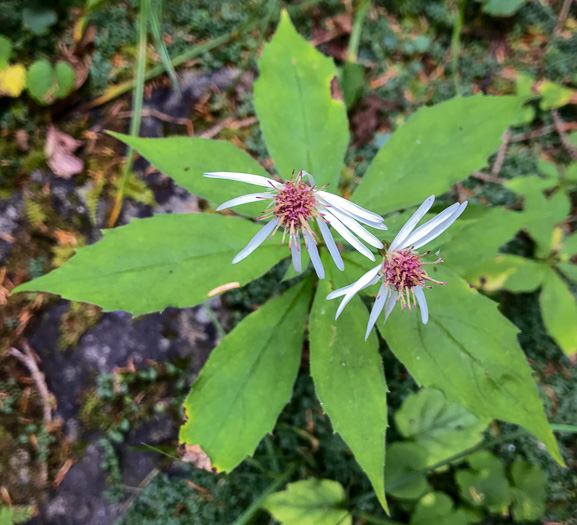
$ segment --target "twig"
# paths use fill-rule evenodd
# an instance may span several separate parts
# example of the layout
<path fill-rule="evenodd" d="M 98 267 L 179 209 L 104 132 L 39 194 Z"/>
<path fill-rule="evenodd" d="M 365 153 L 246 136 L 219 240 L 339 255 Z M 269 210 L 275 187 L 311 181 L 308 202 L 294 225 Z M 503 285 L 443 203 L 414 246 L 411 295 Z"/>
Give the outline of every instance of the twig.
<path fill-rule="evenodd" d="M 498 177 L 499 174 L 504 162 L 507 149 L 509 142 L 510 137 L 510 133 L 508 131 L 503 134 L 503 141 L 498 151 L 495 163 L 491 171 L 491 175 L 494 177 Z"/>
<path fill-rule="evenodd" d="M 503 184 L 507 181 L 506 180 L 502 178 L 481 172 L 477 171 L 472 173 L 470 176 L 483 181 L 495 184 Z"/>
<path fill-rule="evenodd" d="M 569 154 L 572 160 L 577 161 L 577 147 L 573 146 L 567 137 L 564 123 L 561 118 L 559 114 L 557 109 L 553 109 L 552 114 L 555 126 L 560 138 L 563 145 Z"/>
<path fill-rule="evenodd" d="M 249 117 L 238 121 L 234 121 L 233 117 L 228 117 L 221 122 L 210 129 L 204 132 L 199 135 L 200 138 L 212 138 L 219 134 L 222 130 L 227 128 L 232 129 L 240 129 L 251 125 L 257 122 L 257 117 Z"/>
<path fill-rule="evenodd" d="M 140 483 L 134 492 L 130 497 L 123 505 L 123 514 L 126 513 L 138 496 L 150 483 L 160 472 L 160 469 L 154 467 Z"/>
<path fill-rule="evenodd" d="M 142 117 L 153 117 L 166 122 L 181 125 L 189 125 L 191 119 L 185 118 L 180 118 L 171 116 L 161 112 L 155 109 L 144 109 L 140 112 Z M 117 114 L 117 118 L 132 118 L 134 112 L 130 111 L 125 111 Z"/>
<path fill-rule="evenodd" d="M 539 129 L 533 130 L 529 132 L 509 136 L 509 142 L 518 142 L 532 139 L 540 137 L 550 133 L 556 131 L 557 127 L 553 124 L 552 124 Z M 572 122 L 570 123 L 566 123 L 561 127 L 565 132 L 575 130 L 577 129 L 577 122 Z"/>
<path fill-rule="evenodd" d="M 8 350 L 7 354 L 12 356 L 19 360 L 30 372 L 41 398 L 43 406 L 43 420 L 46 426 L 52 421 L 52 412 L 53 397 L 50 393 L 47 387 L 44 374 L 38 367 L 35 355 L 33 351 L 26 342 L 22 346 L 24 350 L 24 353 L 13 347 Z"/>
<path fill-rule="evenodd" d="M 558 35 L 561 31 L 564 25 L 569 13 L 571 5 L 574 0 L 565 0 L 559 15 L 558 20 L 555 27 L 553 31 L 553 35 Z"/>

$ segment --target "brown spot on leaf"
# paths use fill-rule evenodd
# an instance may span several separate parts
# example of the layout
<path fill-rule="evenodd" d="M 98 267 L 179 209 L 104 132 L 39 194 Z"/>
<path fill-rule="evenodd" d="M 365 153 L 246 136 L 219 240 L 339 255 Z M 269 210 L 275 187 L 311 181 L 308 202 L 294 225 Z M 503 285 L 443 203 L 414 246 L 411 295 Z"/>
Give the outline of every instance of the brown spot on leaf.
<path fill-rule="evenodd" d="M 334 100 L 343 101 L 344 101 L 343 94 L 342 90 L 340 89 L 337 76 L 335 76 L 331 79 L 330 86 L 331 96 Z"/>
<path fill-rule="evenodd" d="M 212 467 L 210 459 L 204 452 L 198 444 L 192 445 L 181 443 L 178 447 L 178 454 L 182 461 L 192 464 L 197 468 L 199 468 L 211 473 L 216 473 L 216 468 Z"/>

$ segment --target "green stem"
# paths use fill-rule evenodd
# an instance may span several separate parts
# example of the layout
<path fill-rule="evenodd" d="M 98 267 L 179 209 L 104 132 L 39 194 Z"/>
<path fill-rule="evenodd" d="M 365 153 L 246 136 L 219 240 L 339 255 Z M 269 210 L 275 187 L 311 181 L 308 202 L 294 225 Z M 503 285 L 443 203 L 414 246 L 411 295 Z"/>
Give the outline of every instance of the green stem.
<path fill-rule="evenodd" d="M 380 518 L 366 513 L 355 513 L 354 516 L 368 523 L 371 523 L 377 525 L 403 525 L 398 522 L 384 518 Z"/>
<path fill-rule="evenodd" d="M 243 513 L 232 525 L 245 525 L 250 522 L 254 516 L 260 509 L 265 499 L 287 481 L 297 467 L 297 465 L 293 465 L 293 466 L 271 483 L 247 509 Z"/>
<path fill-rule="evenodd" d="M 550 426 L 553 431 L 564 432 L 577 433 L 577 425 L 567 425 L 555 424 L 551 424 Z"/>
<path fill-rule="evenodd" d="M 458 12 L 453 29 L 451 45 L 452 67 L 452 75 L 456 93 L 459 97 L 462 94 L 461 89 L 459 73 L 459 64 L 460 44 L 461 32 L 464 20 L 465 7 L 466 1 L 464 0 L 457 0 L 458 8 Z"/>
<path fill-rule="evenodd" d="M 150 19 L 151 32 L 153 37 L 154 43 L 157 50 L 161 57 L 162 63 L 171 81 L 174 90 L 180 93 L 180 90 L 174 67 L 172 63 L 165 43 L 162 37 L 162 32 L 160 22 L 162 18 L 162 0 L 159 0 L 154 7 L 152 0 L 148 0 L 148 11 Z"/>
<path fill-rule="evenodd" d="M 346 60 L 353 63 L 357 63 L 357 58 L 359 45 L 362 26 L 371 2 L 371 0 L 361 0 L 360 4 L 355 15 L 348 48 Z"/>
<path fill-rule="evenodd" d="M 129 134 L 133 137 L 139 136 L 141 122 L 146 66 L 147 39 L 148 13 L 149 0 L 140 0 L 140 11 L 138 21 L 138 53 L 136 73 L 136 82 L 133 97 L 133 110 Z M 108 222 L 108 227 L 113 227 L 117 219 L 121 209 L 128 178 L 132 170 L 135 154 L 134 149 L 130 146 L 128 150 L 124 166 L 121 180 L 118 192 L 112 212 Z"/>
<path fill-rule="evenodd" d="M 205 302 L 203 306 L 208 316 L 215 327 L 218 335 L 221 339 L 226 336 L 226 332 L 211 307 Z"/>

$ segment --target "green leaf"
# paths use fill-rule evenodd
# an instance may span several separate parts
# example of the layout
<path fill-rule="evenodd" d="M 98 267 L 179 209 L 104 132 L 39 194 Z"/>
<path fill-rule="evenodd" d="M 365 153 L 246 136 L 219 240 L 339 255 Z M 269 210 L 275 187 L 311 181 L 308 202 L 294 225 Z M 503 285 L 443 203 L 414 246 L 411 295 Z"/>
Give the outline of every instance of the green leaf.
<path fill-rule="evenodd" d="M 570 263 L 566 262 L 562 262 L 557 265 L 560 271 L 568 278 L 573 281 L 577 281 L 577 265 Z"/>
<path fill-rule="evenodd" d="M 482 451 L 471 455 L 468 459 L 471 470 L 461 470 L 456 473 L 456 481 L 459 487 L 461 498 L 468 503 L 474 506 L 487 508 L 491 512 L 496 514 L 505 512 L 511 501 L 511 490 L 506 476 L 504 467 L 500 460 L 490 452 Z"/>
<path fill-rule="evenodd" d="M 547 264 L 524 258 L 519 256 L 508 254 L 499 254 L 493 259 L 487 260 L 473 272 L 468 274 L 468 280 L 477 287 L 490 292 L 502 289 L 516 293 L 524 293 L 534 291 L 540 287 L 548 267 Z"/>
<path fill-rule="evenodd" d="M 50 102 L 54 89 L 54 72 L 51 64 L 46 60 L 38 60 L 32 64 L 27 73 L 26 80 L 27 89 L 32 97 L 38 102 L 42 104 L 47 104 Z"/>
<path fill-rule="evenodd" d="M 574 162 L 570 164 L 566 168 L 564 180 L 570 182 L 568 183 L 573 183 L 577 182 L 577 162 Z"/>
<path fill-rule="evenodd" d="M 34 514 L 34 506 L 29 506 L 19 505 L 7 507 L 0 505 L 0 525 L 10 525 L 28 522 L 32 518 Z"/>
<path fill-rule="evenodd" d="M 23 22 L 34 34 L 41 36 L 47 34 L 51 26 L 57 22 L 57 15 L 55 10 L 49 8 L 39 7 L 34 7 L 32 8 L 24 8 L 22 11 Z"/>
<path fill-rule="evenodd" d="M 387 425 L 386 384 L 376 335 L 372 333 L 366 343 L 364 339 L 367 317 L 367 312 L 359 298 L 354 298 L 336 322 L 335 317 L 338 301 L 326 301 L 326 296 L 333 290 L 327 279 L 319 282 L 310 318 L 310 367 L 317 395 L 330 419 L 334 430 L 341 435 L 368 476 L 382 506 L 387 509 L 384 488 L 385 438 Z M 325 268 L 330 268 L 329 259 L 325 257 Z"/>
<path fill-rule="evenodd" d="M 287 13 L 283 10 L 278 28 L 270 42 L 265 45 L 259 63 L 260 76 L 254 85 L 254 104 L 268 150 L 279 173 L 285 178 L 289 178 L 292 171 L 305 170 L 313 175 L 317 186 L 328 184 L 336 188 L 349 139 L 348 123 L 344 103 L 331 97 L 331 83 L 338 73 L 332 59 L 323 55 L 297 33 Z"/>
<path fill-rule="evenodd" d="M 542 97 L 540 104 L 540 109 L 546 111 L 555 108 L 561 107 L 569 103 L 574 92 L 574 91 L 552 82 L 548 80 L 544 80 L 540 85 L 538 92 Z"/>
<path fill-rule="evenodd" d="M 408 500 L 414 500 L 418 499 L 432 489 L 425 474 L 418 472 L 427 467 L 425 454 L 417 444 L 409 442 L 395 442 L 387 446 L 386 453 L 387 460 L 385 469 L 386 485 L 387 493 L 399 499 Z"/>
<path fill-rule="evenodd" d="M 575 298 L 564 281 L 558 275 L 554 269 L 550 268 L 545 276 L 542 289 L 539 300 L 542 312 L 543 321 L 548 332 L 566 355 L 574 355 L 577 351 L 577 306 Z"/>
<path fill-rule="evenodd" d="M 577 255 L 577 233 L 573 233 L 565 238 L 562 242 L 562 246 L 560 252 L 564 261 L 570 260 L 573 256 Z"/>
<path fill-rule="evenodd" d="M 276 240 L 266 242 L 258 248 L 258 253 L 232 266 L 232 259 L 262 227 L 240 218 L 203 214 L 186 214 L 159 215 L 146 219 L 133 219 L 129 225 L 103 231 L 104 238 L 95 244 L 77 250 L 77 254 L 63 265 L 50 273 L 16 288 L 14 292 L 29 291 L 40 291 L 58 294 L 67 299 L 97 304 L 106 311 L 124 310 L 137 315 L 162 310 L 167 307 L 186 307 L 199 304 L 218 292 L 217 288 L 228 284 L 230 288 L 242 286 L 263 274 L 280 260 L 288 255 L 288 250 Z"/>
<path fill-rule="evenodd" d="M 340 83 L 343 91 L 343 96 L 347 109 L 352 108 L 359 100 L 363 92 L 365 84 L 364 72 L 364 68 L 362 65 L 349 61 L 345 61 L 342 67 L 340 78 L 341 79 Z"/>
<path fill-rule="evenodd" d="M 58 87 L 54 94 L 54 98 L 58 99 L 60 98 L 64 98 L 70 94 L 74 86 L 76 76 L 73 68 L 68 63 L 60 61 L 56 65 L 54 69 L 54 73 Z"/>
<path fill-rule="evenodd" d="M 489 208 L 475 207 L 473 206 L 441 236 L 427 246 L 428 250 L 435 251 L 436 247 L 441 246 L 441 255 L 448 265 L 460 274 L 468 279 L 470 275 L 486 261 L 493 258 L 500 247 L 512 238 L 528 222 L 525 214 L 509 211 L 501 207 Z"/>
<path fill-rule="evenodd" d="M 425 466 L 430 466 L 478 444 L 483 438 L 482 434 L 487 425 L 457 403 L 448 402 L 439 390 L 425 388 L 416 393 L 409 395 L 395 415 L 395 422 L 400 433 L 406 438 L 416 443 L 425 455 Z"/>
<path fill-rule="evenodd" d="M 527 0 L 482 0 L 483 6 L 482 11 L 485 13 L 495 17 L 509 17 L 513 15 L 525 4 Z"/>
<path fill-rule="evenodd" d="M 454 509 L 454 504 L 451 498 L 446 494 L 442 492 L 432 492 L 422 497 L 417 504 L 410 520 L 410 525 L 466 525 L 478 521 L 477 516 L 469 512 L 462 509 Z"/>
<path fill-rule="evenodd" d="M 345 502 L 345 492 L 343 488 L 338 482 L 329 480 L 309 479 L 286 485 L 286 490 L 268 496 L 262 506 L 278 521 L 283 525 L 352 525 L 352 515 L 343 507 Z"/>
<path fill-rule="evenodd" d="M 407 368 L 418 384 L 440 389 L 449 401 L 457 402 L 481 419 L 501 419 L 524 427 L 538 437 L 547 447 L 552 456 L 562 465 L 563 461 L 544 413 L 530 367 L 516 339 L 517 328 L 499 313 L 495 303 L 480 294 L 471 286 L 443 265 L 439 265 L 435 278 L 448 283 L 443 286 L 435 286 L 426 292 L 430 315 L 429 324 L 423 325 L 417 312 L 411 313 L 395 308 L 384 328 L 383 333 L 391 349 Z"/>
<path fill-rule="evenodd" d="M 511 473 L 513 481 L 512 498 L 513 499 L 512 512 L 515 521 L 532 521 L 540 519 L 544 514 L 546 509 L 545 505 L 546 493 L 546 480 L 543 472 L 538 466 L 522 460 L 518 459 L 512 464 Z"/>
<path fill-rule="evenodd" d="M 10 40 L 4 36 L 0 35 L 0 71 L 4 69 L 8 65 L 12 52 L 12 44 Z"/>
<path fill-rule="evenodd" d="M 157 169 L 171 178 L 178 184 L 190 192 L 210 201 L 213 205 L 217 206 L 237 196 L 262 191 L 264 188 L 245 183 L 205 178 L 202 173 L 213 171 L 228 171 L 269 176 L 265 169 L 247 153 L 228 142 L 192 137 L 152 138 L 141 138 L 109 132 L 114 137 L 131 146 Z M 235 212 L 253 217 L 260 216 L 265 207 L 260 202 L 234 207 Z"/>
<path fill-rule="evenodd" d="M 421 108 L 402 126 L 398 129 L 379 151 L 354 194 L 352 201 L 377 213 L 382 213 L 418 204 L 431 194 L 441 194 L 449 190 L 454 183 L 467 177 L 487 164 L 487 158 L 499 148 L 503 134 L 525 98 L 510 96 L 497 97 L 477 95 L 467 98 L 458 97 L 432 107 Z"/>
<path fill-rule="evenodd" d="M 305 325 L 312 292 L 312 280 L 307 280 L 270 301 L 246 318 L 229 333 L 212 353 L 192 387 L 184 403 L 187 419 L 180 432 L 180 441 L 192 445 L 198 444 L 211 460 L 212 466 L 220 470 L 231 471 L 248 455 L 252 455 L 263 435 L 272 431 L 279 414 L 290 398 L 300 364 Z"/>

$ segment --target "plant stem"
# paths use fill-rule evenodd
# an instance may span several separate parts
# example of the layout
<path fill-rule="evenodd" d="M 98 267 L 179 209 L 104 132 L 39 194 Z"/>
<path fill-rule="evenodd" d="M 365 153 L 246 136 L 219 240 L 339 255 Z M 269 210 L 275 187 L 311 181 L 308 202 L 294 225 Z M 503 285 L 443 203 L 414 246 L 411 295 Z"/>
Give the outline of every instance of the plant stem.
<path fill-rule="evenodd" d="M 377 525 L 402 525 L 395 521 L 384 518 L 376 517 L 372 515 L 365 513 L 355 513 L 354 516 L 365 521 L 365 522 L 370 523 Z"/>
<path fill-rule="evenodd" d="M 371 0 L 361 0 L 360 4 L 355 15 L 348 48 L 346 60 L 353 63 L 357 63 L 357 58 L 359 45 L 362 26 L 367 12 L 371 2 Z"/>
<path fill-rule="evenodd" d="M 452 67 L 452 74 L 456 95 L 460 96 L 462 94 L 461 89 L 459 73 L 459 64 L 460 44 L 461 32 L 464 20 L 465 5 L 467 1 L 463 0 L 457 0 L 458 7 L 458 11 L 453 29 L 451 45 Z"/>
<path fill-rule="evenodd" d="M 136 73 L 136 80 L 133 98 L 133 113 L 130 128 L 130 136 L 137 137 L 140 131 L 142 109 L 146 68 L 147 34 L 149 0 L 140 0 L 140 10 L 138 22 L 138 53 Z M 113 227 L 117 220 L 121 209 L 128 178 L 132 170 L 135 154 L 134 149 L 129 146 L 120 184 L 113 208 L 107 224 L 108 229 Z"/>
<path fill-rule="evenodd" d="M 226 336 L 226 332 L 212 309 L 210 305 L 206 302 L 202 304 L 207 314 L 214 326 L 220 339 L 224 338 Z"/>
<path fill-rule="evenodd" d="M 295 464 L 284 473 L 273 481 L 243 513 L 232 525 L 246 525 L 260 509 L 261 505 L 267 497 L 278 489 L 281 485 L 285 483 L 297 467 Z"/>

